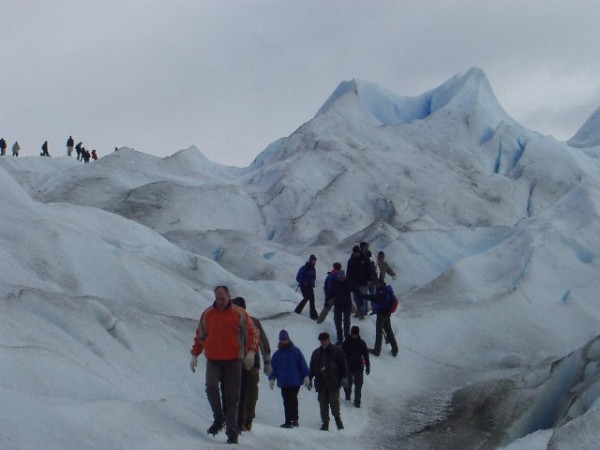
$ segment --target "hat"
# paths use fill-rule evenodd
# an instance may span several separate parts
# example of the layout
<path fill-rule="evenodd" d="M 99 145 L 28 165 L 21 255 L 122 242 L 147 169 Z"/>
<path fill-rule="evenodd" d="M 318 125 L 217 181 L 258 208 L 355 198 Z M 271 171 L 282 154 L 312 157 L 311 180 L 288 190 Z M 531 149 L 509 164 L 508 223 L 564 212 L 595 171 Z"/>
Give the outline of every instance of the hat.
<path fill-rule="evenodd" d="M 279 340 L 282 341 L 289 340 L 289 336 L 288 332 L 284 329 L 282 329 L 279 333 Z"/>
<path fill-rule="evenodd" d="M 318 335 L 318 340 L 321 341 L 325 340 L 330 338 L 330 336 L 327 332 L 323 332 Z"/>
<path fill-rule="evenodd" d="M 360 251 L 361 251 L 359 246 L 355 245 L 352 249 L 352 252 L 355 253 L 360 253 Z"/>
<path fill-rule="evenodd" d="M 233 304 L 244 309 L 246 309 L 246 303 L 244 298 L 242 297 L 239 297 L 232 299 Z"/>
<path fill-rule="evenodd" d="M 351 329 L 350 334 L 353 335 L 359 335 L 359 327 L 357 326 L 352 326 Z"/>
<path fill-rule="evenodd" d="M 313 261 L 312 260 L 316 261 L 317 259 L 315 255 L 313 254 L 311 254 L 309 258 L 309 261 Z"/>
<path fill-rule="evenodd" d="M 337 279 L 345 278 L 346 276 L 346 274 L 344 270 L 339 270 L 337 273 Z"/>

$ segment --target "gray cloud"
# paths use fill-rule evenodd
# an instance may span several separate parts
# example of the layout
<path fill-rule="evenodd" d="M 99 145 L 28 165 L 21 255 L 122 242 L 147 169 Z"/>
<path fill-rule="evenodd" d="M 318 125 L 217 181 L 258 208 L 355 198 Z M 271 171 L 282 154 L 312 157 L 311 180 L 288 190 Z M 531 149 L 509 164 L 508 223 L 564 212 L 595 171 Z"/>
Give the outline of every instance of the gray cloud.
<path fill-rule="evenodd" d="M 414 96 L 433 88 L 456 73 L 476 65 L 487 73 L 498 99 L 509 114 L 529 128 L 567 140 L 600 104 L 599 75 L 600 3 L 593 1 L 568 2 L 526 1 L 389 1 L 355 2 L 329 1 L 284 2 L 273 0 L 252 2 L 132 1 L 29 1 L 0 3 L 2 21 L 0 134 L 10 141 L 19 140 L 25 156 L 37 154 L 43 140 L 49 139 L 52 154 L 62 155 L 69 133 L 104 154 L 120 144 L 163 157 L 193 144 L 218 163 L 246 166 L 271 142 L 290 133 L 311 118 L 341 80 L 357 78 L 373 81 L 400 95 Z"/>

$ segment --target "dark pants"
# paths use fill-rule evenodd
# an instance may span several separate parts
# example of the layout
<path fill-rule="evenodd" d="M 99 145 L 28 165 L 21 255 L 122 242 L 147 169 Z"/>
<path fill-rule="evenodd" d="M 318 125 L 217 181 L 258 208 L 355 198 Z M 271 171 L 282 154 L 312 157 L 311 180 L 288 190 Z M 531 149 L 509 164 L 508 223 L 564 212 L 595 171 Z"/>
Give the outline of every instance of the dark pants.
<path fill-rule="evenodd" d="M 245 368 L 242 368 L 242 376 L 239 407 L 238 420 L 238 427 L 247 424 L 251 424 L 255 416 L 255 410 L 258 397 L 259 373 L 259 369 L 254 367 L 250 371 Z"/>
<path fill-rule="evenodd" d="M 321 388 L 318 393 L 318 399 L 320 407 L 320 413 L 323 424 L 328 424 L 330 419 L 329 413 L 329 409 L 331 408 L 331 412 L 336 422 L 336 423 L 341 421 L 340 410 L 339 389 L 331 389 Z"/>
<path fill-rule="evenodd" d="M 238 407 L 240 395 L 242 363 L 239 359 L 223 361 L 207 360 L 206 369 L 206 390 L 207 396 L 213 415 L 214 420 L 221 423 L 226 421 L 227 436 L 238 436 L 238 430 L 237 422 L 238 416 Z M 224 394 L 224 406 L 221 402 L 220 384 L 222 385 Z"/>
<path fill-rule="evenodd" d="M 296 386 L 292 387 L 285 387 L 281 388 L 281 393 L 283 401 L 284 407 L 285 423 L 298 422 L 299 415 L 298 410 L 298 395 L 300 386 Z"/>
<path fill-rule="evenodd" d="M 337 338 L 337 342 L 343 342 L 343 340 L 348 338 L 350 333 L 350 327 L 351 307 L 349 306 L 345 308 L 334 307 L 334 323 L 336 328 Z M 342 318 L 343 320 L 343 334 L 342 331 Z"/>
<path fill-rule="evenodd" d="M 315 320 L 319 317 L 316 309 L 315 302 L 314 288 L 309 286 L 300 286 L 301 293 L 303 298 L 300 302 L 295 309 L 296 314 L 300 314 L 304 308 L 307 302 L 309 302 L 310 315 L 311 319 Z"/>
<path fill-rule="evenodd" d="M 392 313 L 389 312 L 385 313 L 378 313 L 376 320 L 376 335 L 374 351 L 379 354 L 381 350 L 382 344 L 382 333 L 385 331 L 388 340 L 392 348 L 392 352 L 397 353 L 398 351 L 398 346 L 391 325 L 390 317 Z"/>
<path fill-rule="evenodd" d="M 348 389 L 344 389 L 346 398 L 349 399 L 351 398 L 352 391 L 352 387 L 354 384 L 354 403 L 360 406 L 361 402 L 361 394 L 364 377 L 362 368 L 353 371 L 349 371 L 348 382 Z"/>

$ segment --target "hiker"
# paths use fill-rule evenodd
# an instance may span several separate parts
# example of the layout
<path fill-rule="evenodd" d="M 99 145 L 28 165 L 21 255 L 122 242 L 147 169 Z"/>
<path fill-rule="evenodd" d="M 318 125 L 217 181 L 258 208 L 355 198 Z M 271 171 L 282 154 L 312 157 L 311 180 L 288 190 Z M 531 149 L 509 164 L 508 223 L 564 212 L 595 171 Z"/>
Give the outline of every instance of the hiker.
<path fill-rule="evenodd" d="M 324 296 L 325 294 L 324 306 L 316 322 L 319 324 L 323 322 L 327 316 L 334 304 L 335 299 L 332 292 L 333 285 L 335 282 L 337 277 L 337 273 L 342 269 L 341 263 L 335 262 L 331 271 L 327 273 L 327 276 L 324 283 Z"/>
<path fill-rule="evenodd" d="M 337 272 L 337 278 L 332 288 L 332 295 L 334 298 L 334 322 L 336 329 L 337 340 L 335 345 L 341 345 L 344 339 L 348 338 L 350 334 L 350 326 L 352 307 L 352 294 L 360 295 L 359 289 L 354 282 L 347 277 L 345 271 L 341 270 Z M 342 321 L 343 323 L 343 332 L 342 329 Z"/>
<path fill-rule="evenodd" d="M 392 355 L 396 358 L 398 351 L 398 347 L 393 330 L 391 326 L 391 322 L 392 306 L 394 302 L 395 296 L 394 292 L 391 286 L 381 284 L 377 286 L 375 295 L 363 295 L 364 298 L 370 300 L 372 303 L 373 310 L 376 315 L 376 335 L 374 348 L 368 351 L 378 357 L 381 353 L 382 341 L 384 334 L 387 343 L 391 344 L 392 349 Z"/>
<path fill-rule="evenodd" d="M 75 147 L 75 148 L 77 155 L 77 160 L 81 160 L 81 154 L 82 156 L 81 149 L 83 144 L 81 143 L 83 142 L 79 142 Z"/>
<path fill-rule="evenodd" d="M 258 397 L 259 385 L 260 357 L 256 352 L 253 366 L 249 369 L 242 367 L 241 390 L 238 411 L 238 427 L 240 431 L 251 431 Z M 259 319 L 250 316 L 253 323 L 260 334 L 259 348 L 264 362 L 264 373 L 268 376 L 271 371 L 271 347 L 267 336 Z M 242 297 L 238 297 L 231 300 L 235 305 L 246 310 L 246 300 Z"/>
<path fill-rule="evenodd" d="M 361 294 L 368 294 L 371 275 L 371 271 L 368 259 L 361 251 L 359 246 L 355 245 L 352 250 L 352 253 L 347 265 L 347 277 L 357 286 Z M 354 315 L 361 320 L 363 320 L 365 316 L 365 302 L 361 295 L 354 294 L 354 300 L 356 305 L 357 313 Z"/>
<path fill-rule="evenodd" d="M 350 334 L 350 339 L 346 339 L 342 345 L 342 349 L 345 354 L 349 371 L 348 380 L 348 388 L 344 389 L 345 393 L 345 400 L 351 401 L 352 387 L 354 384 L 354 406 L 359 409 L 361 405 L 361 396 L 363 381 L 363 369 L 365 374 L 369 376 L 370 370 L 370 364 L 368 348 L 366 343 L 360 336 L 360 331 L 358 326 L 352 326 Z"/>
<path fill-rule="evenodd" d="M 90 157 L 91 156 L 89 151 L 84 147 L 82 147 L 81 150 L 82 159 L 85 164 L 89 163 Z"/>
<path fill-rule="evenodd" d="M 379 251 L 377 257 L 377 263 L 379 271 L 378 284 L 385 284 L 385 277 L 388 273 L 395 281 L 396 277 L 396 272 L 393 270 L 385 259 L 385 254 L 383 251 Z"/>
<path fill-rule="evenodd" d="M 16 140 L 12 148 L 12 156 L 18 157 L 19 155 L 20 147 L 17 141 Z"/>
<path fill-rule="evenodd" d="M 310 390 L 311 388 L 308 365 L 300 349 L 293 344 L 287 331 L 282 329 L 279 334 L 279 341 L 278 348 L 273 355 L 272 360 L 272 371 L 269 377 L 270 388 L 273 389 L 276 381 L 281 391 L 284 407 L 284 412 L 285 420 L 280 428 L 294 428 L 299 426 L 298 399 L 299 388 L 303 385 Z"/>
<path fill-rule="evenodd" d="M 315 268 L 317 259 L 315 255 L 310 255 L 309 260 L 299 269 L 295 280 L 298 282 L 303 298 L 295 309 L 296 314 L 301 314 L 307 302 L 309 302 L 310 316 L 311 320 L 316 320 L 318 316 L 315 305 L 315 299 L 314 290 L 316 278 L 316 268 Z"/>
<path fill-rule="evenodd" d="M 6 154 L 7 144 L 4 138 L 0 138 L 0 156 L 5 156 Z"/>
<path fill-rule="evenodd" d="M 342 430 L 344 427 L 341 417 L 340 408 L 340 388 L 348 388 L 348 370 L 345 356 L 343 350 L 339 347 L 331 344 L 330 337 L 327 332 L 321 332 L 318 337 L 320 346 L 312 353 L 309 366 L 310 373 L 309 376 L 311 381 L 314 377 L 314 386 L 317 393 L 320 407 L 320 412 L 322 423 L 320 430 L 328 431 L 330 418 L 329 413 L 330 408 L 338 430 Z"/>
<path fill-rule="evenodd" d="M 66 143 L 67 151 L 68 156 L 71 157 L 72 155 L 73 150 L 74 146 L 74 141 L 71 135 L 69 137 Z"/>
<path fill-rule="evenodd" d="M 49 157 L 50 155 L 48 149 L 48 143 L 49 142 L 45 141 L 42 146 L 41 149 L 42 149 L 42 153 L 40 153 L 40 156 L 44 156 Z"/>
<path fill-rule="evenodd" d="M 227 442 L 237 444 L 239 431 L 237 425 L 242 369 L 241 361 L 247 369 L 253 368 L 255 361 L 255 356 L 259 349 L 259 335 L 248 313 L 233 304 L 227 286 L 217 286 L 214 290 L 215 302 L 203 312 L 200 318 L 191 352 L 192 356 L 190 364 L 191 370 L 195 372 L 198 362 L 198 356 L 204 351 L 206 358 L 206 373 L 205 380 L 207 397 L 213 414 L 214 422 L 206 432 L 215 436 L 226 425 Z M 219 383 L 223 384 L 225 395 L 225 414 L 221 400 L 219 388 Z"/>
<path fill-rule="evenodd" d="M 96 149 L 93 149 L 91 153 L 91 157 L 93 160 L 97 160 L 98 158 L 96 151 Z"/>

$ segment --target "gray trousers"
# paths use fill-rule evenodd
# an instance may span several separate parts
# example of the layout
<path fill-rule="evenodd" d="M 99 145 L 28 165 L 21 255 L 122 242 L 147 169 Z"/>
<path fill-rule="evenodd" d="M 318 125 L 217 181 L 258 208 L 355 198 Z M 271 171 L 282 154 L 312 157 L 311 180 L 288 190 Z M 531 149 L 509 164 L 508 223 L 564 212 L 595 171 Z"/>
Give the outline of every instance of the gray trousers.
<path fill-rule="evenodd" d="M 218 422 L 226 422 L 227 436 L 237 436 L 239 432 L 237 422 L 241 383 L 242 363 L 240 359 L 222 361 L 207 360 L 206 369 L 206 389 L 207 397 L 213 413 L 214 420 Z M 224 406 L 221 402 L 220 384 L 222 384 L 224 392 Z"/>
<path fill-rule="evenodd" d="M 340 389 L 333 389 L 321 388 L 318 393 L 318 399 L 320 407 L 320 413 L 323 424 L 328 424 L 330 419 L 329 413 L 329 409 L 331 408 L 331 412 L 336 422 L 341 421 L 340 410 Z"/>

